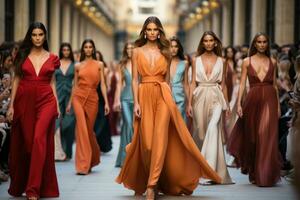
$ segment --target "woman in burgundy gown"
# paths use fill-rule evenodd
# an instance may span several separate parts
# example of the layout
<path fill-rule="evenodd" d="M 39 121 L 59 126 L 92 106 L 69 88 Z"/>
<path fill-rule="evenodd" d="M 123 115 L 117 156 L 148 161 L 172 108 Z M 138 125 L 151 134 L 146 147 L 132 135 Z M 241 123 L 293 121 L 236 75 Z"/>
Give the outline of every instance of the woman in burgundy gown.
<path fill-rule="evenodd" d="M 46 38 L 46 30 L 43 24 L 39 22 L 31 24 L 18 53 L 15 62 L 15 74 L 11 98 L 11 103 L 7 114 L 9 120 L 12 120 L 12 126 L 10 152 L 10 172 L 11 180 L 8 192 L 13 196 L 21 196 L 25 192 L 28 200 L 35 200 L 41 197 L 58 197 L 59 195 L 57 180 L 54 161 L 54 139 L 55 121 L 59 113 L 57 101 L 54 72 L 61 65 L 58 57 L 48 52 L 48 44 Z"/>
<path fill-rule="evenodd" d="M 270 49 L 268 36 L 262 33 L 258 33 L 253 39 L 249 53 L 249 57 L 244 59 L 242 67 L 242 74 L 239 92 L 237 110 L 239 117 L 231 134 L 228 144 L 228 151 L 235 157 L 237 166 L 241 168 L 242 173 L 249 174 L 249 181 L 258 186 L 272 186 L 276 184 L 280 178 L 281 160 L 278 148 L 278 120 L 280 109 L 278 101 L 276 82 L 276 61 L 270 58 Z M 250 86 L 249 92 L 246 96 L 245 101 L 241 104 L 247 76 L 249 80 Z"/>

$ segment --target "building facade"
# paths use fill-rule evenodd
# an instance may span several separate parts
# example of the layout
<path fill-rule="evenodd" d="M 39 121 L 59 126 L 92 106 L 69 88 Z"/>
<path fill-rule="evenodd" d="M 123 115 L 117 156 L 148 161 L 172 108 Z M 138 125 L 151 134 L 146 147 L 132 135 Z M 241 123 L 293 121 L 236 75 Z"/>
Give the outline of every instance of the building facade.
<path fill-rule="evenodd" d="M 191 1 L 185 0 L 189 2 L 189 6 L 185 12 L 185 14 L 181 16 L 181 22 L 180 26 L 185 30 L 185 49 L 190 53 L 195 51 L 198 45 L 200 38 L 205 30 L 212 30 L 219 36 L 222 41 L 224 46 L 231 45 L 238 45 L 249 44 L 254 35 L 258 32 L 266 32 L 270 37 L 271 41 L 281 45 L 298 42 L 300 39 L 300 1 L 296 0 L 205 0 Z"/>
<path fill-rule="evenodd" d="M 50 47 L 50 51 L 57 54 L 61 43 L 64 42 L 70 42 L 74 50 L 79 50 L 83 39 L 90 38 L 94 40 L 97 48 L 102 52 L 106 60 L 113 60 L 114 56 L 114 37 L 113 33 L 114 29 L 114 13 L 110 11 L 112 1 L 104 0 L 0 0 L 0 42 L 7 41 L 19 41 L 23 39 L 29 26 L 29 24 L 35 21 L 39 21 L 46 25 L 48 33 L 48 38 Z"/>

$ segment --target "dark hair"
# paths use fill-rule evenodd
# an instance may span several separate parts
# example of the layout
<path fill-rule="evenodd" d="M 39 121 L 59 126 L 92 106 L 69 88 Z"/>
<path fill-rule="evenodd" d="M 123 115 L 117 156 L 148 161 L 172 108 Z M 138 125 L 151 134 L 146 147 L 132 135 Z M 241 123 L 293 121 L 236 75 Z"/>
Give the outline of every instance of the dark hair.
<path fill-rule="evenodd" d="M 45 26 L 40 22 L 34 22 L 30 24 L 30 25 L 24 39 L 23 40 L 21 44 L 18 52 L 14 61 L 15 71 L 15 73 L 16 75 L 21 77 L 23 74 L 22 69 L 22 65 L 25 60 L 28 56 L 32 47 L 33 47 L 33 44 L 31 40 L 31 36 L 34 29 L 40 29 L 44 32 L 45 36 L 45 40 L 43 44 L 43 48 L 47 51 L 49 51 L 48 43 L 47 38 L 47 32 Z"/>
<path fill-rule="evenodd" d="M 101 61 L 106 69 L 107 65 L 105 61 L 104 60 L 102 53 L 98 50 L 97 49 L 96 54 L 99 54 L 99 61 Z M 96 56 L 96 58 L 97 58 L 97 57 Z"/>
<path fill-rule="evenodd" d="M 233 55 L 233 59 L 232 57 L 233 63 L 233 68 L 236 69 L 236 62 L 235 58 L 236 50 L 233 46 L 229 46 L 225 48 L 224 53 L 225 63 L 227 66 L 228 58 L 227 51 L 228 49 L 232 49 Z"/>
<path fill-rule="evenodd" d="M 177 56 L 180 58 L 178 59 L 185 60 L 184 51 L 183 47 L 178 37 L 174 36 L 170 38 L 170 42 L 174 41 L 176 42 L 178 47 L 178 51 L 176 56 Z"/>
<path fill-rule="evenodd" d="M 129 58 L 127 51 L 128 46 L 131 45 L 133 46 L 133 43 L 127 42 L 126 42 L 123 49 L 122 53 L 122 57 L 119 63 L 121 67 L 125 65 L 126 65 L 127 62 Z"/>
<path fill-rule="evenodd" d="M 159 31 L 160 37 L 161 38 L 157 39 L 158 48 L 159 48 L 162 55 L 169 60 L 171 56 L 170 53 L 169 46 L 170 48 L 170 43 L 168 39 L 166 38 L 164 30 L 159 18 L 158 18 L 154 16 L 151 16 L 147 18 L 144 23 L 141 31 L 140 32 L 139 38 L 135 41 L 135 45 L 133 46 L 140 47 L 146 44 L 147 40 L 148 39 L 144 37 L 146 29 L 148 24 L 153 23 L 157 26 Z"/>
<path fill-rule="evenodd" d="M 70 51 L 70 53 L 68 59 L 70 59 L 73 63 L 74 61 L 74 57 L 71 45 L 70 43 L 62 43 L 59 50 L 59 57 L 60 59 L 64 58 L 63 53 L 63 49 L 64 47 L 68 47 Z"/>
<path fill-rule="evenodd" d="M 199 56 L 203 54 L 206 50 L 203 44 L 204 37 L 208 35 L 212 36 L 216 42 L 217 45 L 214 47 L 213 51 L 216 55 L 221 57 L 222 55 L 222 44 L 220 40 L 213 31 L 205 31 L 202 36 L 199 43 L 197 50 L 197 56 Z"/>
<path fill-rule="evenodd" d="M 257 40 L 258 37 L 263 36 L 266 38 L 267 42 L 267 50 L 265 51 L 265 55 L 269 57 L 271 57 L 270 48 L 270 41 L 268 35 L 264 33 L 260 32 L 256 34 L 253 39 L 251 43 L 248 55 L 250 57 L 256 54 L 257 52 L 257 48 L 256 50 L 255 44 Z"/>
<path fill-rule="evenodd" d="M 94 41 L 91 39 L 85 39 L 82 44 L 81 49 L 80 58 L 80 62 L 84 60 L 86 56 L 85 57 L 84 49 L 84 45 L 87 43 L 91 43 L 93 47 L 92 58 L 96 60 L 96 49 Z"/>

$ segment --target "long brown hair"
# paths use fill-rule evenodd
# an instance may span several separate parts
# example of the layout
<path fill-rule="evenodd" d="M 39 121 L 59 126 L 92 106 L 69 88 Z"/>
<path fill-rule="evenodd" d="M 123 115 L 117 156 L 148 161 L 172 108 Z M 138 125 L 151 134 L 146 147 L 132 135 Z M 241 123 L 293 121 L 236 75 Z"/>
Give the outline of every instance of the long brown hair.
<path fill-rule="evenodd" d="M 140 32 L 139 38 L 135 41 L 135 45 L 133 46 L 140 47 L 146 44 L 147 42 L 147 38 L 144 37 L 147 27 L 148 24 L 153 23 L 158 27 L 160 38 L 157 39 L 158 48 L 159 48 L 162 55 L 168 60 L 170 60 L 171 56 L 170 51 L 170 43 L 168 39 L 167 39 L 162 25 L 160 19 L 154 16 L 151 16 L 147 18 L 144 23 L 141 31 Z"/>
<path fill-rule="evenodd" d="M 121 67 L 125 65 L 126 65 L 127 61 L 130 59 L 128 55 L 127 50 L 128 46 L 130 45 L 134 46 L 133 43 L 129 42 L 126 42 L 123 49 L 122 53 L 122 57 L 119 63 Z"/>
<path fill-rule="evenodd" d="M 177 55 L 179 59 L 184 60 L 185 60 L 184 51 L 183 47 L 178 37 L 174 36 L 170 38 L 171 43 L 172 41 L 176 42 L 178 47 L 178 51 L 176 57 Z"/>
<path fill-rule="evenodd" d="M 250 57 L 256 54 L 257 52 L 257 47 L 256 49 L 255 44 L 256 42 L 258 37 L 263 36 L 266 38 L 267 42 L 267 50 L 265 51 L 265 55 L 269 57 L 271 57 L 270 45 L 270 41 L 268 35 L 265 33 L 260 32 L 256 34 L 253 39 L 251 43 L 250 48 L 248 54 L 249 58 Z"/>
<path fill-rule="evenodd" d="M 86 56 L 84 50 L 84 45 L 87 43 L 91 43 L 93 48 L 92 57 L 94 60 L 98 60 L 96 58 L 96 49 L 94 41 L 91 39 L 85 39 L 82 44 L 81 48 L 80 61 L 80 62 L 84 60 Z"/>
<path fill-rule="evenodd" d="M 220 40 L 217 36 L 213 31 L 205 31 L 202 36 L 199 43 L 197 50 L 197 54 L 195 55 L 199 56 L 203 54 L 206 50 L 203 44 L 204 37 L 208 35 L 212 36 L 214 39 L 217 45 L 214 47 L 213 51 L 217 56 L 221 57 L 222 55 L 222 44 Z"/>

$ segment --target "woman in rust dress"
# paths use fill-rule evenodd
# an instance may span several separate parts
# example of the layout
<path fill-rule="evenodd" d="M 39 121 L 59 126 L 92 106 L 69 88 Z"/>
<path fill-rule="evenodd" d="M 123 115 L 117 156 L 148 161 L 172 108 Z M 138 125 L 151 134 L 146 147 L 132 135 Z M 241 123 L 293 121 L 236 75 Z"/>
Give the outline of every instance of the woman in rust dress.
<path fill-rule="evenodd" d="M 242 74 L 239 92 L 237 112 L 240 117 L 236 123 L 228 142 L 228 152 L 234 156 L 237 166 L 241 168 L 242 173 L 249 174 L 249 181 L 258 186 L 273 186 L 279 181 L 280 177 L 281 161 L 278 146 L 278 120 L 280 109 L 278 101 L 278 97 L 276 83 L 276 61 L 270 58 L 270 49 L 268 36 L 262 33 L 258 33 L 253 40 L 249 52 L 249 57 L 244 59 L 242 67 Z M 242 99 L 245 86 L 247 76 L 250 84 L 250 90 L 242 104 Z"/>
<path fill-rule="evenodd" d="M 16 69 L 13 84 L 11 99 L 11 103 L 7 114 L 8 119 L 12 120 L 12 126 L 10 152 L 10 158 L 9 158 L 11 182 L 8 192 L 13 196 L 22 196 L 24 191 L 28 200 L 35 200 L 41 197 L 58 197 L 59 195 L 57 180 L 54 161 L 54 141 L 55 121 L 59 112 L 56 93 L 54 71 L 59 68 L 60 64 L 58 57 L 48 52 L 48 44 L 46 38 L 46 30 L 43 24 L 39 22 L 36 22 L 31 24 L 18 53 L 15 62 Z"/>
<path fill-rule="evenodd" d="M 94 131 L 94 125 L 98 110 L 98 100 L 97 87 L 101 80 L 101 89 L 105 102 L 105 114 L 109 114 L 109 109 L 107 101 L 105 81 L 103 71 L 103 63 L 96 60 L 96 50 L 93 40 L 87 39 L 82 43 L 80 62 L 75 65 L 75 71 L 74 84 L 69 104 L 67 109 L 71 109 L 71 101 L 75 112 L 76 122 L 76 128 L 75 132 L 76 136 L 76 142 L 75 165 L 77 174 L 82 175 L 86 175 L 90 172 L 92 168 L 100 163 L 100 151 Z"/>
<path fill-rule="evenodd" d="M 126 156 L 124 164 L 116 181 L 133 190 L 138 194 L 143 194 L 147 189 L 146 200 L 155 199 L 155 190 L 172 195 L 191 194 L 198 185 L 200 177 L 208 178 L 220 183 L 221 179 L 210 167 L 201 154 L 193 140 L 177 107 L 173 99 L 169 85 L 169 63 L 170 59 L 169 46 L 169 41 L 167 40 L 161 23 L 157 17 L 149 17 L 146 20 L 140 33 L 139 39 L 135 43 L 136 49 L 133 50 L 132 61 L 132 83 L 134 99 L 134 112 L 135 116 L 134 125 L 134 134 L 131 142 L 126 148 Z M 140 75 L 140 85 L 138 81 Z"/>

